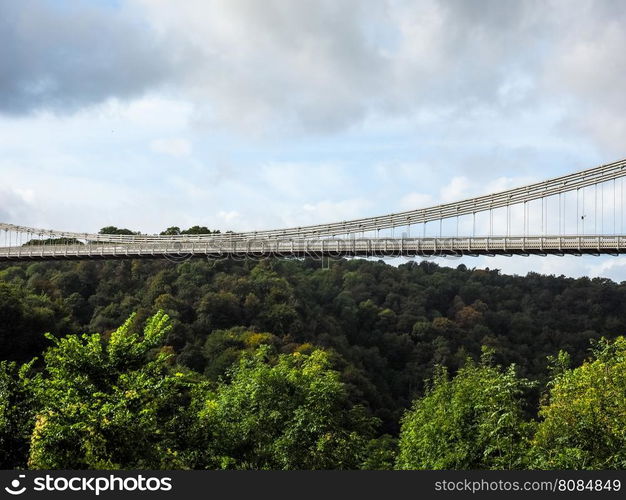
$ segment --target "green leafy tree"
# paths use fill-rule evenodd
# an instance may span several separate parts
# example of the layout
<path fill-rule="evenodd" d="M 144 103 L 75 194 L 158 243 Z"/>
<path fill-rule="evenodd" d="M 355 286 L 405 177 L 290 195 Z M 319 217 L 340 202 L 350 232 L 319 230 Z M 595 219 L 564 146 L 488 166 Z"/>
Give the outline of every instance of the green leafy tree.
<path fill-rule="evenodd" d="M 65 326 L 60 318 L 67 312 L 59 309 L 59 304 L 54 302 L 45 294 L 29 293 L 27 289 L 17 287 L 11 284 L 0 282 L 0 352 L 3 358 L 9 360 L 25 361 L 31 358 L 33 353 L 39 352 L 45 343 L 42 333 L 48 329 L 55 329 Z"/>
<path fill-rule="evenodd" d="M 98 334 L 70 335 L 63 338 L 47 337 L 55 344 L 44 352 L 45 370 L 26 381 L 37 401 L 38 409 L 31 441 L 29 464 L 31 468 L 69 469 L 152 468 L 185 467 L 185 459 L 181 442 L 188 427 L 185 412 L 187 406 L 189 381 L 182 373 L 170 374 L 169 360 L 170 356 L 167 352 L 153 352 L 169 329 L 168 316 L 160 312 L 148 319 L 141 335 L 131 330 L 132 316 L 106 340 Z"/>
<path fill-rule="evenodd" d="M 589 340 L 626 331 L 626 286 L 603 279 L 552 277 L 530 273 L 525 277 L 503 275 L 497 270 L 450 269 L 431 262 L 411 262 L 395 267 L 384 263 L 355 259 L 333 261 L 328 270 L 311 260 L 267 259 L 259 262 L 251 261 L 194 259 L 175 266 L 162 259 L 0 263 L 0 358 L 20 363 L 41 355 L 49 344 L 42 333 L 50 332 L 58 338 L 69 332 L 101 332 L 105 340 L 133 311 L 137 312 L 132 330 L 141 331 L 144 319 L 162 308 L 174 319 L 164 342 L 173 349 L 174 362 L 203 374 L 214 383 L 247 351 L 253 351 L 246 335 L 252 332 L 271 332 L 276 339 L 266 340 L 283 353 L 295 352 L 304 345 L 321 346 L 333 353 L 333 367 L 340 372 L 351 404 L 362 404 L 382 420 L 381 432 L 397 437 L 400 416 L 416 394 L 423 394 L 424 380 L 432 379 L 435 364 L 445 365 L 453 375 L 469 355 L 478 358 L 482 344 L 497 350 L 497 362 L 503 366 L 516 365 L 520 376 L 535 380 L 549 379 L 545 357 L 566 349 L 577 367 L 589 356 Z M 540 390 L 524 395 L 534 411 Z"/>
<path fill-rule="evenodd" d="M 32 239 L 23 244 L 23 246 L 31 246 L 54 245 L 82 245 L 85 243 L 75 238 L 71 238 L 61 237 L 59 238 L 37 239 Z"/>
<path fill-rule="evenodd" d="M 218 230 L 213 231 L 208 228 L 209 227 L 196 225 L 180 232 L 182 233 L 180 234 L 200 235 L 205 234 L 218 234 L 221 232 Z"/>
<path fill-rule="evenodd" d="M 364 470 L 393 470 L 395 465 L 397 453 L 398 439 L 386 434 L 370 441 L 367 446 L 366 454 L 366 458 L 360 468 Z"/>
<path fill-rule="evenodd" d="M 33 427 L 34 413 L 30 394 L 24 384 L 24 376 L 33 363 L 27 363 L 19 370 L 15 362 L 0 361 L 0 469 L 23 468 L 27 465 L 29 438 Z"/>
<path fill-rule="evenodd" d="M 124 228 L 118 228 L 115 226 L 107 226 L 102 228 L 99 232 L 99 234 L 120 235 L 137 235 L 141 233 L 135 232 L 131 230 Z"/>
<path fill-rule="evenodd" d="M 424 397 L 415 401 L 411 410 L 407 412 L 402 420 L 397 467 L 401 469 L 511 469 L 524 467 L 526 452 L 531 426 L 524 420 L 522 394 L 531 385 L 528 381 L 516 377 L 514 365 L 505 371 L 489 364 L 483 359 L 479 365 L 469 360 L 454 378 L 450 378 L 445 368 L 439 368 Z"/>
<path fill-rule="evenodd" d="M 536 467 L 548 469 L 626 469 L 626 338 L 619 337 L 613 342 L 602 339 L 594 347 L 594 358 L 573 369 L 565 368 L 568 357 L 562 353 L 552 364 L 557 365 L 556 375 L 550 384 L 549 394 L 540 410 L 540 416 L 544 418 L 539 425 L 533 444 L 537 458 Z"/>
<path fill-rule="evenodd" d="M 298 352 L 272 358 L 269 346 L 261 346 L 254 354 L 243 356 L 231 371 L 229 381 L 220 384 L 216 390 L 205 399 L 201 413 L 202 424 L 212 436 L 209 455 L 209 467 L 244 469 L 343 469 L 358 468 L 364 458 L 364 451 L 373 431 L 376 420 L 366 415 L 362 407 L 351 407 L 347 399 L 346 389 L 339 379 L 339 374 L 331 369 L 327 353 L 321 350 L 314 350 L 309 356 Z"/>
<path fill-rule="evenodd" d="M 166 229 L 166 230 L 161 232 L 160 235 L 180 235 L 181 231 L 180 227 L 176 226 L 171 226 Z"/>

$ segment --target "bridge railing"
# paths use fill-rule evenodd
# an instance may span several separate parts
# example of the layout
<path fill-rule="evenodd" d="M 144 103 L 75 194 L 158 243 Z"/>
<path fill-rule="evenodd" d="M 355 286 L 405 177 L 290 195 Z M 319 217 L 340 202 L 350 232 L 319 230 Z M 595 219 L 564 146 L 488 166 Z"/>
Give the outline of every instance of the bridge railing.
<path fill-rule="evenodd" d="M 199 256 L 219 258 L 236 257 L 315 257 L 332 256 L 340 257 L 351 256 L 378 257 L 456 255 L 485 255 L 593 253 L 626 253 L 626 236 L 587 236 L 572 235 L 568 236 L 519 236 L 444 238 L 410 238 L 392 239 L 388 238 L 344 239 L 294 239 L 282 240 L 272 239 L 226 242 L 222 241 L 178 243 L 166 242 L 146 244 L 106 244 L 0 247 L 0 260 L 94 258 L 123 258 L 172 256 L 181 258 Z"/>

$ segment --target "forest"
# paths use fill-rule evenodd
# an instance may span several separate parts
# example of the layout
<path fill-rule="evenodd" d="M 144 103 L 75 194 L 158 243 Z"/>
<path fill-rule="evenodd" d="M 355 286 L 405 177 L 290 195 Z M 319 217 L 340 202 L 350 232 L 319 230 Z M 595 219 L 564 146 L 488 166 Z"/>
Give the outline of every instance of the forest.
<path fill-rule="evenodd" d="M 343 259 L 325 265 L 313 260 L 189 260 L 179 263 L 157 260 L 2 263 L 0 275 L 0 468 L 65 469 L 620 469 L 626 467 L 626 286 L 606 279 L 572 278 L 540 275 L 508 276 L 495 269 L 450 268 L 426 260 L 393 266 L 377 260 Z M 180 228 L 168 228 L 169 234 L 181 234 Z"/>

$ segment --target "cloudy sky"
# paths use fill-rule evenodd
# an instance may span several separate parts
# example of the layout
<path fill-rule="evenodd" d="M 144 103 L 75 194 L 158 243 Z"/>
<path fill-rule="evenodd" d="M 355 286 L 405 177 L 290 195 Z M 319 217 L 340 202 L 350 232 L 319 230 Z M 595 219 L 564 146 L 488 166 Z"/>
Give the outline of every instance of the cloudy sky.
<path fill-rule="evenodd" d="M 170 226 L 204 225 L 225 230 L 244 230 L 327 222 L 405 210 L 511 187 L 626 157 L 626 3 L 619 0 L 570 2 L 563 0 L 411 0 L 184 0 L 0 0 L 0 221 L 40 227 L 94 232 L 108 224 L 153 233 Z M 626 280 L 626 258 L 467 258 L 468 265 L 524 274 L 529 270 L 576 276 L 588 274 Z"/>

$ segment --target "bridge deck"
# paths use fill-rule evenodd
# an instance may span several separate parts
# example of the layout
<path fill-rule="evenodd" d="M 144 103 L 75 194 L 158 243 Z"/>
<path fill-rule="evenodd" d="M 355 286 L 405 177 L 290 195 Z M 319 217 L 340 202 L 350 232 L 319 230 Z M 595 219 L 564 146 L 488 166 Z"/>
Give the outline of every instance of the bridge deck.
<path fill-rule="evenodd" d="M 587 235 L 583 236 L 534 236 L 439 238 L 412 238 L 392 239 L 388 238 L 308 239 L 251 239 L 244 241 L 211 240 L 199 242 L 168 242 L 129 244 L 101 243 L 97 244 L 49 245 L 6 247 L 0 248 L 0 261 L 84 259 L 148 258 L 170 257 L 176 259 L 195 256 L 219 258 L 236 257 L 346 257 L 355 256 L 380 258 L 403 256 L 411 257 L 415 256 L 510 255 L 621 254 L 626 252 L 626 236 Z"/>

